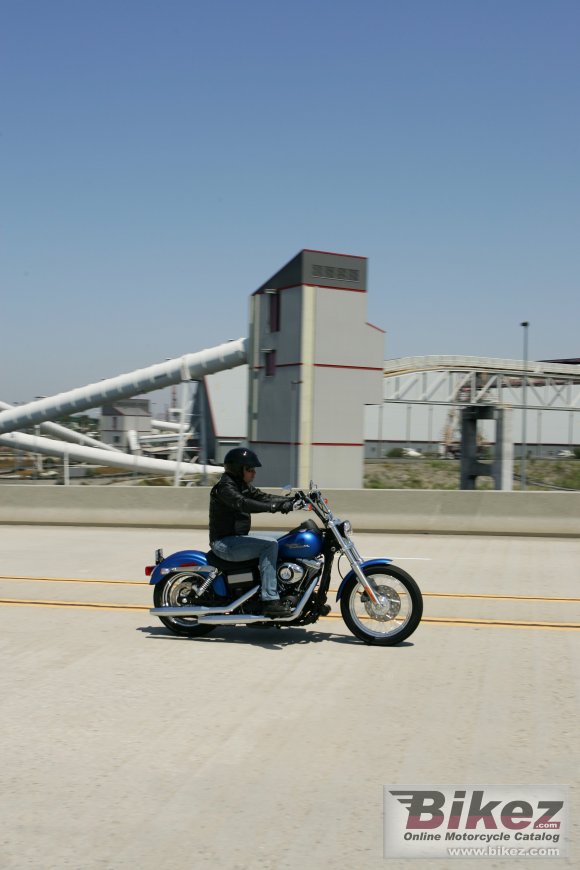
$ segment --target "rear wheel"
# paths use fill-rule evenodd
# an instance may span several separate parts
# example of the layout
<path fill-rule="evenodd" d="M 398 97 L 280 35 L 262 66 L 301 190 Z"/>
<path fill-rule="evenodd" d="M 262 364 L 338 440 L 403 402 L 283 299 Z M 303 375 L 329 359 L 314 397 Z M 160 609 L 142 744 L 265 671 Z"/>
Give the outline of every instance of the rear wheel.
<path fill-rule="evenodd" d="M 392 565 L 363 568 L 363 572 L 373 583 L 379 598 L 379 604 L 374 604 L 367 592 L 355 576 L 349 580 L 344 589 L 340 600 L 342 617 L 351 632 L 367 644 L 385 646 L 396 645 L 410 636 L 416 629 L 421 619 L 423 607 L 422 597 L 418 586 L 411 576 L 398 567 Z"/>
<path fill-rule="evenodd" d="M 185 571 L 171 575 L 154 586 L 154 601 L 155 607 L 167 607 L 192 606 L 192 588 L 204 582 L 203 576 Z M 176 635 L 192 637 L 200 637 L 213 631 L 216 626 L 199 624 L 196 617 L 165 617 L 159 616 L 160 621 L 171 631 Z"/>

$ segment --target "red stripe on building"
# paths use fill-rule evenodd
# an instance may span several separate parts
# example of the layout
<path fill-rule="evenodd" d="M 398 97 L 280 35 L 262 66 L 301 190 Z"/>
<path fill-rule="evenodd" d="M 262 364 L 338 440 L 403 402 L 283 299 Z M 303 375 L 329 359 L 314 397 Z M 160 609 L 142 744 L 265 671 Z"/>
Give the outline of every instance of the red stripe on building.
<path fill-rule="evenodd" d="M 255 441 L 249 441 L 250 444 L 261 445 L 292 446 L 302 446 L 303 442 L 278 441 L 259 440 Z M 311 442 L 311 446 L 338 447 L 361 447 L 365 445 L 361 443 L 331 442 Z"/>
<path fill-rule="evenodd" d="M 346 447 L 362 447 L 364 443 L 356 443 L 334 442 L 311 442 L 311 446 L 337 447 L 339 446 L 341 447 L 345 446 Z"/>
<path fill-rule="evenodd" d="M 320 367 L 338 369 L 360 370 L 363 371 L 384 371 L 384 367 L 376 367 L 354 366 L 335 364 L 328 364 L 314 363 L 313 366 L 316 367 Z"/>
<path fill-rule="evenodd" d="M 270 445 L 293 446 L 300 446 L 303 442 L 278 441 L 259 440 L 255 441 L 250 440 L 248 443 L 253 444 Z"/>
<path fill-rule="evenodd" d="M 312 366 L 317 367 L 339 369 L 355 370 L 362 371 L 384 371 L 383 367 L 352 366 L 339 364 L 331 364 L 313 363 Z M 276 368 L 289 367 L 299 367 L 306 364 L 299 362 L 293 362 L 291 363 L 277 363 Z M 264 368 L 265 367 L 261 365 L 252 367 L 255 372 Z"/>

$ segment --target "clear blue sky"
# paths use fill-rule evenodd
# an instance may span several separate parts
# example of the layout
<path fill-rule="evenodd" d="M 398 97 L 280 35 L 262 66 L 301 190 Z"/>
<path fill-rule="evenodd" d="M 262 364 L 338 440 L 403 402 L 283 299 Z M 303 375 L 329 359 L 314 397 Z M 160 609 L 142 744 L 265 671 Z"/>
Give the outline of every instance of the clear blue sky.
<path fill-rule="evenodd" d="M 531 357 L 580 356 L 580 5 L 576 0 L 295 0 L 291 3 L 261 0 L 1 0 L 0 235 L 0 400 L 15 401 L 60 391 L 247 334 L 248 295 L 303 247 L 369 256 L 368 320 L 387 330 L 385 357 L 438 353 L 521 357 L 523 320 L 529 320 Z"/>

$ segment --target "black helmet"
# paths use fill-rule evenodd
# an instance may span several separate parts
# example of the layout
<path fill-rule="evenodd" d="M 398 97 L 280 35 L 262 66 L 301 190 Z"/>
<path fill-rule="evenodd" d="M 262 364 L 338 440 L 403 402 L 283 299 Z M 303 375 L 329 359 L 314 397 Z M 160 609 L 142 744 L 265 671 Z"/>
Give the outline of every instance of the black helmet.
<path fill-rule="evenodd" d="M 238 447 L 228 451 L 224 459 L 224 466 L 226 470 L 231 473 L 241 475 L 243 468 L 248 467 L 253 468 L 262 466 L 255 452 L 245 447 Z"/>

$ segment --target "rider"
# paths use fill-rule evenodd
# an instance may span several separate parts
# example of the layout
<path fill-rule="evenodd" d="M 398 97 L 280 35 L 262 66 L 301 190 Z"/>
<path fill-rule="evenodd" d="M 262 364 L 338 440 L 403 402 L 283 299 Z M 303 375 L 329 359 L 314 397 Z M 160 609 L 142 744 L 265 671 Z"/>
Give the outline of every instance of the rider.
<path fill-rule="evenodd" d="M 289 608 L 280 600 L 277 584 L 276 569 L 278 550 L 278 541 L 270 536 L 250 535 L 251 513 L 270 512 L 289 513 L 293 508 L 293 500 L 268 494 L 253 486 L 256 470 L 261 464 L 256 454 L 248 448 L 238 446 L 227 453 L 224 460 L 225 472 L 210 493 L 209 533 L 211 550 L 222 559 L 234 562 L 259 558 L 261 581 L 261 596 L 263 603 L 263 613 L 269 616 L 289 615 Z"/>

